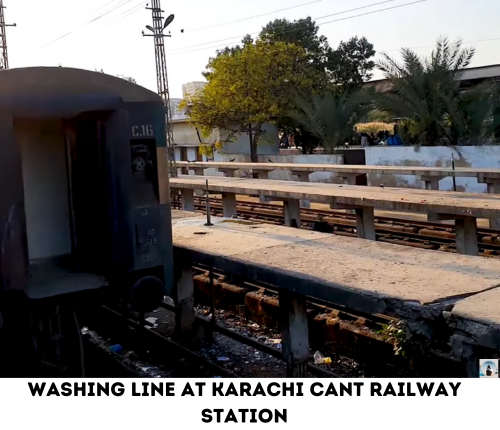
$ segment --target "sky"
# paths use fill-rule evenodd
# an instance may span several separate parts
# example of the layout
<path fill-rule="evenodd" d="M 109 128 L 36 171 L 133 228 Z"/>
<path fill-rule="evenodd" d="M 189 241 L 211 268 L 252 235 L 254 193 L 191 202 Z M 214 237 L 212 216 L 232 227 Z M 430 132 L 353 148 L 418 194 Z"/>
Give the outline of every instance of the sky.
<path fill-rule="evenodd" d="M 419 55 L 429 55 L 438 36 L 446 36 L 452 39 L 459 37 L 477 50 L 472 67 L 500 63 L 500 0 L 426 0 L 400 7 L 418 0 L 220 0 L 160 0 L 166 16 L 174 13 L 175 19 L 168 28 L 172 37 L 165 39 L 169 82 L 171 97 L 182 97 L 182 83 L 205 80 L 201 74 L 216 49 L 238 43 L 245 34 L 259 32 L 268 22 L 277 18 L 298 19 L 310 16 L 320 25 L 319 33 L 325 35 L 333 47 L 354 36 L 365 37 L 373 44 L 379 58 L 382 51 L 397 59 L 401 47 L 414 48 Z M 134 78 L 139 84 L 156 92 L 155 58 L 152 38 L 140 35 L 147 25 L 152 25 L 151 11 L 145 9 L 147 0 L 4 0 L 6 24 L 16 23 L 18 27 L 7 27 L 7 38 L 10 68 L 34 66 L 61 66 L 102 71 L 106 73 Z M 383 77 L 379 72 L 375 72 L 374 79 Z"/>

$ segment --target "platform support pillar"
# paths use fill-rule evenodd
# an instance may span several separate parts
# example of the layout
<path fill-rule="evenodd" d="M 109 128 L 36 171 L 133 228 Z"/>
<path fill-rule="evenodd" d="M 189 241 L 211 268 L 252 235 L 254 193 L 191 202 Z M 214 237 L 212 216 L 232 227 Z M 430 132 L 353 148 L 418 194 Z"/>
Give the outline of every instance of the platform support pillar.
<path fill-rule="evenodd" d="M 439 191 L 439 183 L 442 178 L 443 180 L 443 177 L 437 176 L 427 176 L 417 175 L 416 178 L 419 181 L 423 181 L 425 184 L 425 189 L 428 190 L 432 190 Z M 427 214 L 427 218 L 429 222 L 434 222 L 438 221 L 438 216 L 436 213 L 430 212 Z"/>
<path fill-rule="evenodd" d="M 301 228 L 300 211 L 300 201 L 293 199 L 284 200 L 284 211 L 285 225 L 289 227 Z"/>
<path fill-rule="evenodd" d="M 187 211 L 193 212 L 195 211 L 194 200 L 194 193 L 192 189 L 182 189 L 181 192 L 182 210 Z"/>
<path fill-rule="evenodd" d="M 223 173 L 225 177 L 235 177 L 235 173 L 237 169 L 233 169 L 219 168 L 216 170 Z"/>
<path fill-rule="evenodd" d="M 425 184 L 425 189 L 428 190 L 439 190 L 439 183 L 442 178 L 443 180 L 443 177 L 437 176 L 427 176 L 417 175 L 416 178 L 419 181 L 423 181 Z"/>
<path fill-rule="evenodd" d="M 343 174 L 341 177 L 344 185 L 356 185 L 356 179 L 357 175 L 349 175 Z"/>
<path fill-rule="evenodd" d="M 456 238 L 456 246 L 458 253 L 467 255 L 478 256 L 477 226 L 477 222 L 476 218 L 472 217 L 460 217 L 455 220 Z"/>
<path fill-rule="evenodd" d="M 303 378 L 308 377 L 307 368 L 307 364 L 309 357 L 309 349 L 308 328 L 306 302 L 306 297 L 286 290 L 280 289 L 279 296 L 279 304 L 280 320 L 282 332 L 283 357 L 286 363 L 286 377 Z"/>
<path fill-rule="evenodd" d="M 294 171 L 292 169 L 291 174 L 298 177 L 300 183 L 301 182 L 309 182 L 309 178 L 310 172 Z M 302 200 L 301 199 L 300 204 L 301 207 L 309 209 L 311 206 L 311 204 L 309 200 Z"/>
<path fill-rule="evenodd" d="M 478 177 L 478 183 L 487 183 L 487 190 L 488 194 L 500 194 L 500 179 L 496 178 Z M 500 229 L 500 218 L 489 218 L 489 227 L 492 229 Z"/>
<path fill-rule="evenodd" d="M 357 179 L 357 177 L 361 175 L 358 173 L 350 173 L 352 174 L 346 173 L 341 173 L 337 174 L 337 176 L 342 178 L 343 184 L 346 185 L 356 185 Z M 346 212 L 351 214 L 355 213 L 355 211 L 351 209 L 347 209 Z"/>
<path fill-rule="evenodd" d="M 259 179 L 261 179 L 265 180 L 269 179 L 269 171 L 265 170 L 252 170 L 252 173 L 257 174 Z M 260 196 L 259 198 L 261 203 L 266 203 L 269 201 L 264 197 L 266 196 Z"/>
<path fill-rule="evenodd" d="M 252 172 L 258 174 L 258 178 L 261 179 L 265 180 L 269 179 L 269 172 L 267 171 L 261 171 L 255 170 Z"/>
<path fill-rule="evenodd" d="M 194 168 L 191 170 L 194 170 L 196 176 L 204 176 L 204 168 Z M 202 190 L 195 190 L 193 194 L 199 197 L 204 197 L 204 191 Z"/>
<path fill-rule="evenodd" d="M 222 197 L 223 215 L 224 217 L 228 218 L 237 217 L 236 195 L 232 193 L 222 193 Z"/>
<path fill-rule="evenodd" d="M 172 292 L 172 298 L 176 306 L 175 319 L 175 327 L 173 336 L 180 341 L 187 342 L 192 339 L 195 320 L 194 305 L 194 288 L 191 256 L 189 252 L 180 251 L 174 256 L 175 268 L 175 283 Z"/>
<path fill-rule="evenodd" d="M 357 185 L 357 178 L 361 176 L 366 176 L 366 174 L 360 173 L 351 173 L 341 172 L 335 174 L 337 178 L 338 177 L 342 178 L 343 184 L 346 185 Z"/>
<path fill-rule="evenodd" d="M 374 219 L 374 207 L 367 207 L 365 208 L 360 208 L 355 209 L 356 216 L 357 232 L 357 237 L 370 240 L 376 240 L 375 224 Z"/>
<path fill-rule="evenodd" d="M 204 176 L 204 168 L 195 168 L 191 169 L 195 172 L 195 175 L 200 176 Z"/>

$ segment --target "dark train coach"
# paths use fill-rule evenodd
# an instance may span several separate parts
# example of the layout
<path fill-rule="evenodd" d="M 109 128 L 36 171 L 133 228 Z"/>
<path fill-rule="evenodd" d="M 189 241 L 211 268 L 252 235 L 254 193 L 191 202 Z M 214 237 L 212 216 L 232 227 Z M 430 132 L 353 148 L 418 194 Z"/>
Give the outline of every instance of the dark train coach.
<path fill-rule="evenodd" d="M 0 70 L 0 361 L 18 361 L 20 355 L 32 355 L 42 343 L 37 337 L 57 338 L 61 330 L 61 307 L 75 299 L 80 293 L 108 287 L 139 312 L 153 311 L 170 291 L 172 283 L 172 245 L 168 177 L 166 154 L 164 104 L 157 94 L 125 80 L 100 73 L 68 68 L 36 68 Z M 39 308 L 52 309 L 45 320 L 35 316 Z"/>

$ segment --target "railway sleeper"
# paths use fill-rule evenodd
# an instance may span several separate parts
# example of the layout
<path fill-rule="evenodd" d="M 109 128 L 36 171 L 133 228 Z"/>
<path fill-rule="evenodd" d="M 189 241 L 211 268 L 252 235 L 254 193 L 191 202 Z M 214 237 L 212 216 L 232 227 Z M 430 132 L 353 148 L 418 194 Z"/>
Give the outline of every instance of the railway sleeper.
<path fill-rule="evenodd" d="M 379 363 L 394 363 L 398 361 L 394 354 L 393 345 L 382 338 L 378 332 L 383 328 L 382 324 L 371 320 L 334 309 L 308 302 L 307 309 L 309 336 L 311 347 L 326 350 L 350 357 L 365 364 L 376 356 Z M 216 308 L 232 312 L 262 326 L 272 330 L 278 330 L 280 326 L 280 314 L 279 299 L 277 295 L 257 286 L 252 287 L 231 285 L 224 276 L 214 278 L 214 298 Z M 193 277 L 195 304 L 210 305 L 210 282 L 208 273 L 203 273 Z"/>

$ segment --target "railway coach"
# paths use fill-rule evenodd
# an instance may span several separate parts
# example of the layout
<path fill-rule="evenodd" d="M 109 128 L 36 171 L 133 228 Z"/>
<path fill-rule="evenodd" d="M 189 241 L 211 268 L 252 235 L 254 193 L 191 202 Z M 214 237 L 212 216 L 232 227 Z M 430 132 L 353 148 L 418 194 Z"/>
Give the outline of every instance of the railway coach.
<path fill-rule="evenodd" d="M 36 368 L 42 363 L 58 368 L 78 367 L 81 342 L 78 320 L 73 310 L 81 295 L 106 289 L 139 312 L 153 311 L 170 291 L 173 280 L 172 234 L 166 154 L 164 103 L 157 94 L 130 82 L 101 73 L 63 67 L 49 68 L 35 67 L 0 71 L 0 372 L 11 375 L 16 365 L 21 373 L 28 368 Z M 79 376 L 79 369 L 73 369 L 73 374 Z"/>

